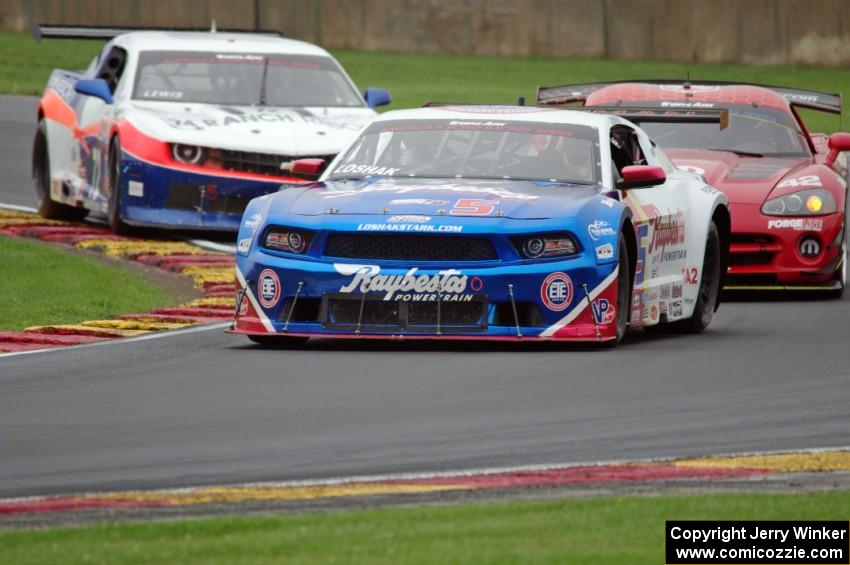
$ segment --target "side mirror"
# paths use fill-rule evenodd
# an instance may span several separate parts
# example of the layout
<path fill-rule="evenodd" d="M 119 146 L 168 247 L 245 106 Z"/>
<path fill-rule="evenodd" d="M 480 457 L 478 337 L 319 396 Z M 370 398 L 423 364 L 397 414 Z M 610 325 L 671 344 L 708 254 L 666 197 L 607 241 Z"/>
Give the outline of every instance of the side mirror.
<path fill-rule="evenodd" d="M 392 99 L 389 91 L 381 88 L 372 87 L 368 87 L 364 94 L 364 98 L 367 104 L 370 108 L 376 108 L 376 107 L 390 104 Z"/>
<path fill-rule="evenodd" d="M 831 167 L 834 163 L 840 153 L 844 151 L 850 151 L 850 133 L 837 132 L 830 135 L 828 142 L 829 152 L 825 160 L 825 164 Z"/>
<path fill-rule="evenodd" d="M 111 92 L 107 83 L 104 79 L 84 79 L 76 82 L 74 87 L 76 92 L 84 95 L 96 97 L 108 104 L 112 104 L 113 100 Z"/>
<path fill-rule="evenodd" d="M 617 183 L 617 188 L 625 190 L 628 189 L 648 187 L 663 184 L 666 180 L 666 174 L 663 168 L 658 166 L 638 165 L 622 167 L 621 174 L 624 179 Z"/>
<path fill-rule="evenodd" d="M 309 158 L 305 159 L 298 159 L 293 162 L 290 171 L 292 176 L 309 180 L 315 180 L 319 178 L 326 167 L 326 163 L 324 159 L 314 158 Z"/>

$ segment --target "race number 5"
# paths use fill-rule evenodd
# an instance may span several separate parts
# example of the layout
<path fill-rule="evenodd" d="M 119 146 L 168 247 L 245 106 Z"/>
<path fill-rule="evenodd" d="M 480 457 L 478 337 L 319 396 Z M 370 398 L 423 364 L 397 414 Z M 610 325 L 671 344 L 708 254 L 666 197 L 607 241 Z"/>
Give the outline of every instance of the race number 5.
<path fill-rule="evenodd" d="M 455 204 L 453 208 L 450 212 L 450 215 L 485 216 L 492 214 L 500 201 L 485 200 L 481 199 L 459 199 Z"/>

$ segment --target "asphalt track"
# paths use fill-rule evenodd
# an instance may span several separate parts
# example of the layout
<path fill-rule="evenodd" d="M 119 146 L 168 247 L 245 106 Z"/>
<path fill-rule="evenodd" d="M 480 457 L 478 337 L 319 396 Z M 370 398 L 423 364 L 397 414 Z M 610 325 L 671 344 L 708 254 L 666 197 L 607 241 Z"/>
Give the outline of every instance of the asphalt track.
<path fill-rule="evenodd" d="M 385 344 L 321 341 L 301 351 L 264 350 L 217 330 L 0 358 L 0 497 L 92 490 L 162 487 L 262 480 L 311 479 L 340 476 L 772 450 L 850 446 L 850 299 L 836 301 L 740 302 L 722 304 L 708 332 L 698 336 L 652 336 L 635 331 L 614 351 L 522 345 Z M 33 128 L 31 99 L 0 98 L 0 201 L 29 206 L 29 145 Z"/>

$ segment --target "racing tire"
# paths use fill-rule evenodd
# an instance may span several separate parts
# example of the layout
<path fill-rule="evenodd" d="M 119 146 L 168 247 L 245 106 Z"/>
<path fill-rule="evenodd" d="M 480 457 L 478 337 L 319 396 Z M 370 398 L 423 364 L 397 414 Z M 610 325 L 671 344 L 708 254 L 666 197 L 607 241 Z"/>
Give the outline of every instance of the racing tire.
<path fill-rule="evenodd" d="M 608 342 L 611 346 L 615 345 L 621 341 L 627 332 L 629 324 L 630 308 L 630 302 L 632 291 L 632 282 L 629 258 L 626 239 L 621 233 L 618 242 L 618 266 L 617 289 L 617 302 L 616 306 L 617 324 L 616 338 Z"/>
<path fill-rule="evenodd" d="M 659 326 L 660 331 L 684 334 L 695 334 L 700 333 L 708 327 L 713 317 L 720 293 L 721 267 L 722 262 L 719 231 L 713 219 L 708 231 L 699 289 L 692 316 L 686 319 Z"/>
<path fill-rule="evenodd" d="M 47 134 L 45 120 L 41 119 L 38 124 L 33 143 L 32 162 L 32 185 L 38 213 L 43 218 L 70 221 L 80 221 L 88 214 L 87 209 L 71 206 L 53 201 L 51 197 L 51 188 L 50 167 Z"/>
<path fill-rule="evenodd" d="M 843 295 L 846 284 L 847 258 L 847 247 L 846 242 L 842 244 L 842 253 L 843 255 L 841 268 L 837 270 L 833 278 L 833 280 L 840 283 L 840 288 L 829 290 L 827 296 L 832 299 L 840 299 Z"/>
<path fill-rule="evenodd" d="M 309 339 L 308 337 L 298 336 L 285 336 L 273 334 L 267 335 L 248 335 L 249 340 L 257 344 L 271 348 L 284 349 L 295 349 L 305 344 Z"/>
<path fill-rule="evenodd" d="M 121 149 L 119 137 L 114 137 L 110 145 L 108 167 L 107 181 L 109 189 L 107 215 L 108 222 L 113 232 L 118 235 L 131 235 L 134 231 L 132 227 L 125 223 L 120 216 L 121 190 Z"/>

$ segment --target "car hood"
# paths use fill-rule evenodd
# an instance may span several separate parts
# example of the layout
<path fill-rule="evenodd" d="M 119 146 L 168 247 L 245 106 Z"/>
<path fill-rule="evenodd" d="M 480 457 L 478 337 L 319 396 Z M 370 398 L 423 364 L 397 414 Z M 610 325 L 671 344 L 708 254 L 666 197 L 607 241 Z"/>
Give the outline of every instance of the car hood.
<path fill-rule="evenodd" d="M 172 102 L 131 102 L 126 109 L 126 118 L 138 129 L 148 135 L 167 142 L 183 143 L 227 149 L 298 156 L 303 155 L 327 155 L 337 153 L 357 137 L 358 132 L 377 115 L 370 108 L 285 108 L 176 103 Z"/>
<path fill-rule="evenodd" d="M 729 152 L 689 150 L 668 150 L 667 154 L 679 168 L 701 175 L 708 184 L 726 193 L 736 203 L 762 204 L 777 184 L 790 173 L 796 172 L 810 162 L 801 158 L 742 157 Z"/>
<path fill-rule="evenodd" d="M 326 214 L 345 215 L 418 215 L 466 217 L 501 217 L 519 219 L 543 219 L 576 213 L 581 206 L 600 192 L 597 186 L 571 185 L 533 181 L 375 178 L 360 180 L 330 181 L 303 188 L 297 196 L 283 199 L 270 212 L 311 216 Z"/>

